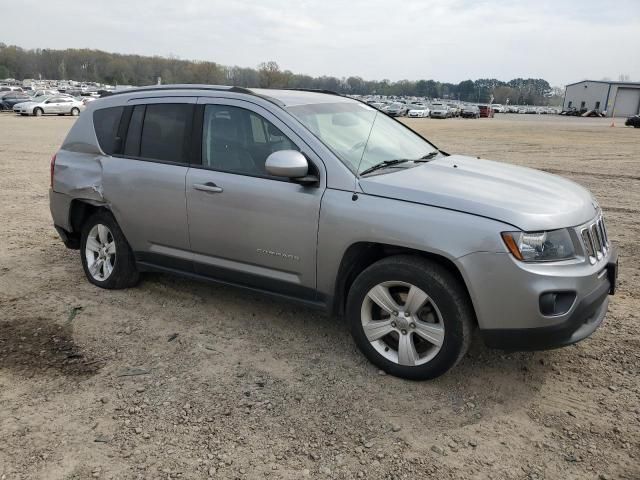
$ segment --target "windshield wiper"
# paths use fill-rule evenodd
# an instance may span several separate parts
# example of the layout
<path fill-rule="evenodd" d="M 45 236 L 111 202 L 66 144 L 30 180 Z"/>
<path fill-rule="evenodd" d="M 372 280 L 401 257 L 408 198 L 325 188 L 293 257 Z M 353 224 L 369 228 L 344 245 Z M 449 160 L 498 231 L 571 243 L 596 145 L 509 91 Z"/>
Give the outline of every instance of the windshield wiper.
<path fill-rule="evenodd" d="M 440 153 L 439 150 L 435 150 L 433 151 L 428 153 L 422 157 L 418 160 L 414 160 L 417 161 L 424 161 L 432 159 Z"/>
<path fill-rule="evenodd" d="M 418 159 L 400 159 L 386 160 L 366 169 L 359 174 L 362 176 L 384 168 L 402 163 L 411 162 L 425 162 L 431 159 L 439 153 L 438 149 L 428 153 L 422 157 Z"/>
<path fill-rule="evenodd" d="M 361 176 L 366 174 L 371 173 L 377 170 L 402 163 L 414 161 L 410 159 L 394 159 L 392 160 L 386 160 L 372 166 L 366 169 L 360 173 Z"/>

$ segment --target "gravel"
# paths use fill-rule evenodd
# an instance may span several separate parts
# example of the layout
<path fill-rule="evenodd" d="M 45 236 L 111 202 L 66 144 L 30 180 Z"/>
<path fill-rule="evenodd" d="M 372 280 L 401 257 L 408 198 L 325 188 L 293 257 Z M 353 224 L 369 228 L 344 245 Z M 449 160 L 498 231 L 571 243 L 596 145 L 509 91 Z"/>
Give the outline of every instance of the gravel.
<path fill-rule="evenodd" d="M 611 237 L 619 244 L 622 260 L 619 291 L 612 301 L 606 322 L 593 337 L 573 347 L 548 352 L 507 354 L 486 349 L 477 338 L 468 356 L 448 375 L 430 382 L 407 382 L 378 372 L 356 349 L 343 322 L 305 308 L 240 290 L 161 275 L 146 275 L 139 287 L 124 291 L 99 290 L 84 280 L 78 252 L 66 250 L 52 229 L 47 200 L 48 161 L 74 120 L 60 117 L 28 118 L 0 115 L 0 146 L 0 432 L 0 478 L 8 479 L 297 479 L 301 478 L 370 479 L 492 479 L 637 480 L 640 476 L 640 259 L 640 138 L 633 129 L 609 128 L 610 120 L 507 115 L 478 120 L 407 120 L 446 151 L 478 154 L 503 161 L 555 171 L 591 188 L 603 206 Z"/>

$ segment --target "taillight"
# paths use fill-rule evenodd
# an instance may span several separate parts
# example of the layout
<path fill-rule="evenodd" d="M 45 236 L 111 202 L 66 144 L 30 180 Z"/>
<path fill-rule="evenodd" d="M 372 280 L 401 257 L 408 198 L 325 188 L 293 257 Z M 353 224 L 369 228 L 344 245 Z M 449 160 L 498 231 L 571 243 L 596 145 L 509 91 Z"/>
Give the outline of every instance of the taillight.
<path fill-rule="evenodd" d="M 55 166 L 56 158 L 56 154 L 55 154 L 51 157 L 50 166 L 50 186 L 53 190 L 53 183 Z"/>

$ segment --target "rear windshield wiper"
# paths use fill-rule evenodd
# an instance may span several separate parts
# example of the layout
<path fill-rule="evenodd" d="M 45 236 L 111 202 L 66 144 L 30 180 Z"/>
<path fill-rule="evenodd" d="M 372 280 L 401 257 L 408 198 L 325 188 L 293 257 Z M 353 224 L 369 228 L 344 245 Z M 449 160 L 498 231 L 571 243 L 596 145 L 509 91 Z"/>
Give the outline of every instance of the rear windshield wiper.
<path fill-rule="evenodd" d="M 431 159 L 439 153 L 439 151 L 435 150 L 423 156 L 418 159 L 400 159 L 386 160 L 366 169 L 359 174 L 362 176 L 384 168 L 402 163 L 411 162 L 423 162 L 427 161 Z"/>

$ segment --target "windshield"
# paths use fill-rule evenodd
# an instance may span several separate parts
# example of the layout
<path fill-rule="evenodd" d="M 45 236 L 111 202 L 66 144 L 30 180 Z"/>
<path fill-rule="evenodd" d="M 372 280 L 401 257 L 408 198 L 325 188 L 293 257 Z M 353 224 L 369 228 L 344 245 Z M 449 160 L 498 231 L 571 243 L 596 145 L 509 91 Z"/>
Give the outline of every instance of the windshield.
<path fill-rule="evenodd" d="M 297 118 L 345 163 L 353 172 L 360 173 L 376 164 L 386 161 L 400 159 L 416 160 L 438 149 L 397 121 L 365 104 L 353 102 L 341 102 L 339 103 L 326 103 L 292 106 L 287 109 Z"/>

